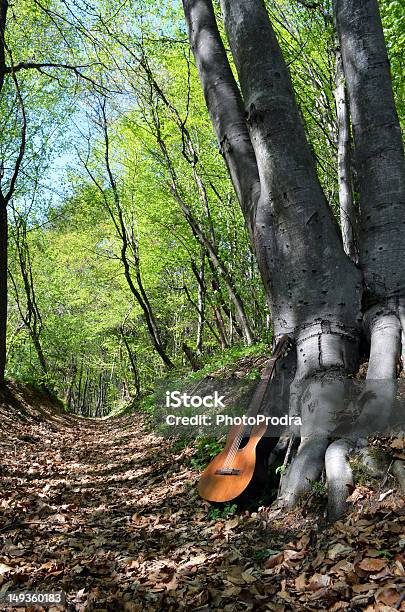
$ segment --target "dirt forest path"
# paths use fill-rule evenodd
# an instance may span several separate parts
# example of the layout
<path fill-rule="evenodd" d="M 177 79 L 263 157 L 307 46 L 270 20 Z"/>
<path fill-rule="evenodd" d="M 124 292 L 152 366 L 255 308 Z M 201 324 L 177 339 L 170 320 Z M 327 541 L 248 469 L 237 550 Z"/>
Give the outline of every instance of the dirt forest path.
<path fill-rule="evenodd" d="M 175 450 L 175 445 L 146 431 L 139 415 L 98 421 L 75 418 L 28 422 L 17 432 L 1 431 L 0 455 L 1 494 L 0 501 L 0 590 L 65 591 L 67 610 L 89 611 L 222 610 L 278 610 L 405 609 L 395 607 L 405 580 L 403 572 L 404 505 L 391 495 L 364 514 L 356 514 L 331 529 L 319 528 L 313 516 L 274 516 L 265 508 L 256 513 L 224 518 L 209 513 L 207 504 L 198 498 L 194 487 L 198 473 L 190 468 L 191 449 Z"/>

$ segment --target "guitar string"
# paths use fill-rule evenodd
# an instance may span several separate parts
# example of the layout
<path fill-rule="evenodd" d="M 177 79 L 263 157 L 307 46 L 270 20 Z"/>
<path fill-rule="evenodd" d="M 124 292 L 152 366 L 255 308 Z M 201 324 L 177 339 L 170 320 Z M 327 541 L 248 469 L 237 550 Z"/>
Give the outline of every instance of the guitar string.
<path fill-rule="evenodd" d="M 237 435 L 234 439 L 227 454 L 226 458 L 223 464 L 225 468 L 226 467 L 227 467 L 232 463 L 234 455 L 235 455 L 235 451 L 241 439 L 241 434 L 243 433 L 243 429 L 242 431 L 239 431 Z"/>
<path fill-rule="evenodd" d="M 244 436 L 245 432 L 247 430 L 246 425 L 239 433 L 234 440 L 227 454 L 227 456 L 223 464 L 223 468 L 230 468 L 236 455 L 239 450 L 239 446 Z M 272 370 L 269 378 L 269 382 L 272 380 L 275 369 L 275 365 L 279 358 L 283 355 L 284 350 L 280 355 L 277 356 L 272 365 Z M 254 426 L 250 426 L 252 431 L 253 427 Z M 260 403 L 259 410 L 261 406 Z"/>
<path fill-rule="evenodd" d="M 240 449 L 239 446 L 244 437 L 249 437 L 249 432 L 251 433 L 255 425 L 247 425 L 249 426 L 244 426 L 242 430 L 234 440 L 229 452 L 228 452 L 226 460 L 224 462 L 224 467 L 231 467 L 233 461 Z"/>
<path fill-rule="evenodd" d="M 236 437 L 233 442 L 227 454 L 227 456 L 222 466 L 225 468 L 231 467 L 233 461 L 236 455 L 239 450 L 239 446 L 244 437 L 247 435 L 248 429 L 253 430 L 253 425 L 246 427 L 245 425 Z M 272 380 L 274 369 L 269 379 L 270 382 L 271 378 Z"/>
<path fill-rule="evenodd" d="M 224 462 L 223 467 L 230 467 L 236 455 L 239 450 L 239 446 L 244 436 L 246 430 L 246 433 L 248 429 L 245 425 L 236 437 L 233 442 L 229 450 L 225 461 Z M 254 426 L 249 426 L 251 430 Z"/>
<path fill-rule="evenodd" d="M 243 428 L 243 429 L 234 440 L 227 455 L 226 459 L 223 464 L 223 468 L 231 467 L 233 461 L 236 455 L 239 450 L 239 445 L 242 440 L 244 436 L 244 432 L 245 428 Z"/>

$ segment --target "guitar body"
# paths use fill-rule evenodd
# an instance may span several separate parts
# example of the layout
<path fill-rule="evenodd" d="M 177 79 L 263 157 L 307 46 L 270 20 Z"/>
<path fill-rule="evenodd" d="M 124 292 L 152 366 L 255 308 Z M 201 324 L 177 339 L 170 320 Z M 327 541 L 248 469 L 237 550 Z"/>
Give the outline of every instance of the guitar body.
<path fill-rule="evenodd" d="M 230 501 L 240 496 L 245 490 L 253 479 L 257 463 L 256 460 L 256 448 L 266 431 L 266 425 L 262 424 L 253 428 L 247 444 L 236 452 L 230 466 L 226 468 L 230 449 L 235 438 L 240 431 L 239 427 L 232 428 L 228 436 L 226 445 L 223 451 L 212 460 L 203 473 L 198 483 L 198 492 L 202 498 L 212 502 L 225 502 Z"/>
<path fill-rule="evenodd" d="M 264 483 L 267 477 L 268 455 L 277 443 L 277 438 L 264 438 L 267 428 L 266 423 L 253 426 L 249 434 L 244 437 L 245 428 L 241 426 L 234 426 L 229 432 L 224 450 L 215 457 L 204 471 L 198 483 L 198 491 L 201 497 L 211 502 L 227 502 L 241 496 L 249 486 L 250 491 L 258 484 Z M 248 416 L 257 416 L 261 408 L 267 387 L 270 382 L 277 363 L 291 348 L 291 343 L 288 335 L 284 335 L 279 338 L 272 357 L 265 369 L 250 405 Z M 241 447 L 241 442 L 246 439 L 246 445 Z"/>
<path fill-rule="evenodd" d="M 241 425 L 234 426 L 229 433 L 224 450 L 217 455 L 203 472 L 197 486 L 200 496 L 208 501 L 215 502 L 226 502 L 241 496 L 246 489 L 253 490 L 257 484 L 261 484 L 265 482 L 267 475 L 268 456 L 277 443 L 277 438 L 264 438 L 267 428 L 266 423 L 253 426 L 249 434 L 244 437 L 245 428 Z M 249 408 L 248 417 L 257 416 L 261 408 L 267 387 L 270 382 L 278 360 L 290 351 L 291 345 L 289 337 L 284 334 L 278 341 L 271 358 L 262 375 L 261 381 L 257 387 Z M 246 438 L 246 445 L 241 447 L 241 443 Z"/>

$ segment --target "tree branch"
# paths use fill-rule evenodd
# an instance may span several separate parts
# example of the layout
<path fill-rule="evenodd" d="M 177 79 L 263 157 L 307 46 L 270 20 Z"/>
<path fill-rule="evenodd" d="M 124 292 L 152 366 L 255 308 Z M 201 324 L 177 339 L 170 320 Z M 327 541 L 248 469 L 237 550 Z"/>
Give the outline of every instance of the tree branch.
<path fill-rule="evenodd" d="M 14 74 L 20 71 L 34 69 L 43 74 L 48 74 L 42 69 L 49 68 L 54 68 L 66 70 L 73 72 L 78 78 L 88 82 L 100 91 L 109 91 L 106 87 L 92 78 L 80 71 L 85 68 L 89 68 L 102 64 L 97 63 L 81 65 L 74 65 L 50 62 L 20 62 L 14 66 L 5 66 L 4 71 L 5 74 Z"/>
<path fill-rule="evenodd" d="M 27 121 L 24 102 L 22 96 L 18 81 L 14 71 L 12 71 L 11 75 L 15 85 L 17 97 L 20 105 L 22 115 L 21 138 L 19 150 L 14 166 L 14 170 L 10 182 L 9 188 L 3 199 L 6 206 L 11 199 L 15 190 L 16 183 L 23 159 L 25 153 L 26 143 Z M 10 59 L 12 60 L 10 52 Z"/>
<path fill-rule="evenodd" d="M 224 157 L 248 225 L 251 230 L 260 191 L 260 183 L 256 159 L 246 123 L 245 110 L 241 95 L 232 72 L 216 22 L 211 0 L 183 0 L 183 4 L 190 42 L 196 62 L 207 105 L 219 144 L 221 153 Z"/>

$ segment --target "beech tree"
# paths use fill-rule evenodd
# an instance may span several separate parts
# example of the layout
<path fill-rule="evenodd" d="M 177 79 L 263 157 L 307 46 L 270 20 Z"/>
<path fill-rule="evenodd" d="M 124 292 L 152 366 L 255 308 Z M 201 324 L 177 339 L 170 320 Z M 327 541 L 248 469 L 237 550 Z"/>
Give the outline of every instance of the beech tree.
<path fill-rule="evenodd" d="M 359 222 L 359 266 L 345 254 L 341 231 L 320 185 L 313 153 L 307 139 L 288 70 L 263 0 L 221 0 L 223 22 L 238 77 L 236 82 L 219 30 L 211 0 L 182 0 L 191 45 L 214 130 L 243 212 L 264 284 L 275 336 L 287 333 L 294 339 L 296 348 L 296 368 L 294 385 L 311 377 L 314 381 L 343 380 L 358 369 L 360 341 L 363 335 L 371 340 L 367 379 L 394 380 L 401 343 L 401 332 L 404 328 L 405 271 L 403 264 L 405 253 L 404 155 L 399 123 L 394 103 L 389 66 L 377 0 L 336 0 L 335 17 L 340 43 L 354 137 L 354 155 L 360 193 Z M 297 454 L 284 480 L 283 501 L 291 507 L 319 475 L 325 464 L 328 481 L 330 515 L 336 516 L 343 510 L 347 483 L 353 478 L 346 458 L 350 443 L 338 440 L 330 444 L 328 438 L 308 435 L 302 438 Z"/>

